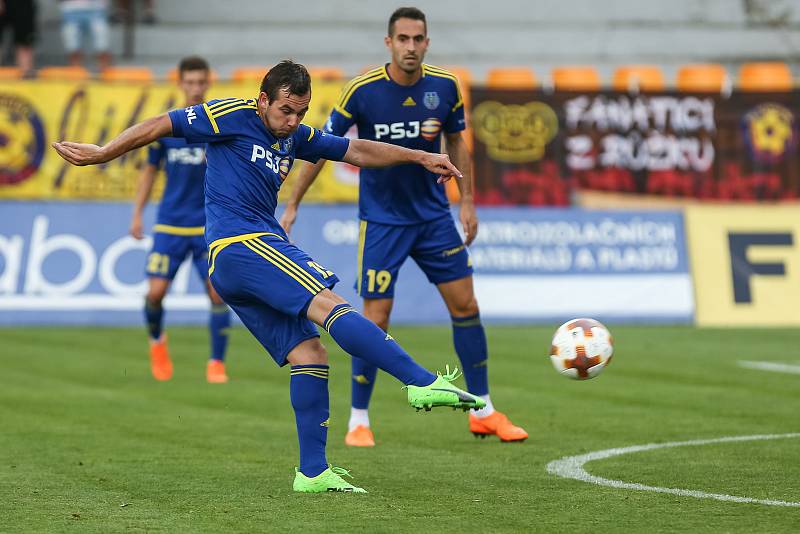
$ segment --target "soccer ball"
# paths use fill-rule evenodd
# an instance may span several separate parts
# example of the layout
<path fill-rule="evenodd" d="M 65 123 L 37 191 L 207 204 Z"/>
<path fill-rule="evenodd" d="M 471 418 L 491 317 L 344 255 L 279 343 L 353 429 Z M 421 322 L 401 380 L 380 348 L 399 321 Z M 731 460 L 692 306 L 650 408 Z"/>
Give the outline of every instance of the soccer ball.
<path fill-rule="evenodd" d="M 555 333 L 551 342 L 550 357 L 554 368 L 562 375 L 573 379 L 584 380 L 597 376 L 611 360 L 613 353 L 613 340 L 611 334 L 605 326 L 596 320 L 588 318 L 579 318 L 568 321 L 559 327 Z"/>

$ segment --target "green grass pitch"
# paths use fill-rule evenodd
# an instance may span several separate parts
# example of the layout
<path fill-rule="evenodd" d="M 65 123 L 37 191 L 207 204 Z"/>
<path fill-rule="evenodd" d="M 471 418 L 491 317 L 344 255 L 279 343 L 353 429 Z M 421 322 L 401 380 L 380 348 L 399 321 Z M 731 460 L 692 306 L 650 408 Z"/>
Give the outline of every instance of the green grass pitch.
<path fill-rule="evenodd" d="M 702 330 L 686 327 L 611 327 L 617 344 L 614 362 L 596 379 L 582 383 L 557 376 L 547 357 L 551 327 L 488 327 L 493 402 L 532 434 L 527 443 L 502 445 L 495 439 L 478 440 L 468 432 L 466 414 L 445 409 L 417 413 L 406 405 L 399 383 L 382 373 L 377 384 L 371 414 L 378 446 L 369 450 L 345 448 L 343 441 L 349 410 L 349 361 L 328 337 L 323 339 L 332 354 L 329 461 L 349 469 L 369 494 L 296 495 L 290 490 L 298 449 L 288 393 L 288 371 L 276 367 L 246 331 L 236 328 L 231 335 L 227 385 L 207 385 L 203 379 L 208 337 L 204 328 L 169 328 L 176 377 L 166 384 L 150 379 L 143 329 L 14 328 L 0 330 L 0 532 L 112 532 L 131 531 L 198 532 L 437 532 L 800 532 L 800 508 L 745 504 L 597 486 L 548 474 L 545 467 L 551 460 L 597 450 L 651 443 L 757 434 L 800 432 L 800 376 L 739 368 L 738 359 L 800 364 L 800 330 Z M 800 439 L 786 439 L 652 450 L 589 463 L 585 468 L 594 475 L 630 482 L 765 499 L 800 502 Z M 448 327 L 393 328 L 393 336 L 423 363 L 434 369 L 455 363 Z"/>

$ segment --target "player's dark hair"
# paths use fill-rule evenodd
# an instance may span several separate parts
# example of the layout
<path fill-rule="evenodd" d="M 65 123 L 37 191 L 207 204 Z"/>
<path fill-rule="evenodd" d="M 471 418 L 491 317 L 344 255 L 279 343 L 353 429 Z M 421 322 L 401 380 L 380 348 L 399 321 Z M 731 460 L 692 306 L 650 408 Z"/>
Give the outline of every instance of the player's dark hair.
<path fill-rule="evenodd" d="M 405 18 L 422 21 L 425 27 L 425 31 L 427 34 L 427 24 L 425 14 L 420 9 L 413 7 L 402 7 L 395 10 L 390 17 L 388 24 L 388 36 L 394 36 L 394 23 L 401 18 Z"/>
<path fill-rule="evenodd" d="M 278 99 L 281 88 L 287 90 L 290 94 L 297 95 L 304 95 L 311 91 L 311 78 L 307 70 L 302 64 L 296 63 L 290 60 L 283 60 L 269 70 L 262 80 L 260 91 L 266 93 L 270 103 Z"/>
<path fill-rule="evenodd" d="M 185 72 L 202 70 L 210 73 L 210 67 L 208 62 L 204 58 L 197 56 L 189 56 L 181 59 L 178 69 L 180 77 Z"/>

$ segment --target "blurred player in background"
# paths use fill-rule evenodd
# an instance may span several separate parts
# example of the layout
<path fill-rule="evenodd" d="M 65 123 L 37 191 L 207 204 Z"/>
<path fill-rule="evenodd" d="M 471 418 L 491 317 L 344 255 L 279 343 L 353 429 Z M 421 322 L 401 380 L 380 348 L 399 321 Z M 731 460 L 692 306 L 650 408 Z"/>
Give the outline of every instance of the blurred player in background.
<path fill-rule="evenodd" d="M 420 165 L 405 165 L 382 169 L 365 169 L 360 171 L 359 216 L 361 221 L 358 251 L 356 290 L 364 300 L 364 314 L 384 330 L 388 330 L 398 271 L 409 255 L 437 287 L 451 315 L 455 349 L 460 359 L 469 391 L 485 400 L 487 406 L 470 414 L 469 429 L 477 436 L 497 435 L 502 441 L 519 441 L 528 438 L 527 433 L 493 408 L 489 395 L 487 364 L 488 352 L 486 338 L 473 288 L 472 267 L 466 248 L 476 237 L 478 224 L 473 201 L 469 153 L 461 133 L 465 128 L 463 101 L 456 77 L 448 71 L 422 63 L 429 43 L 425 16 L 418 8 L 398 8 L 390 17 L 385 43 L 392 56 L 388 65 L 371 70 L 347 84 L 325 127 L 326 132 L 343 136 L 353 124 L 357 125 L 359 138 L 376 140 L 434 153 L 441 152 L 441 133 L 445 134 L 447 152 L 464 175 L 458 182 L 461 195 L 460 219 L 466 239 L 463 243 L 453 222 L 444 188 Z M 377 373 L 375 366 L 354 357 L 352 377 L 352 407 L 346 443 L 353 446 L 375 446 L 368 415 L 368 407 Z M 326 161 L 321 160 L 314 165 L 304 165 L 280 222 L 288 234 L 295 220 L 298 204 Z"/>
<path fill-rule="evenodd" d="M 223 99 L 172 111 L 130 127 L 105 146 L 65 142 L 52 145 L 64 159 L 75 165 L 102 164 L 138 147 L 170 135 L 208 144 L 205 187 L 206 205 L 206 233 L 210 254 L 209 277 L 216 289 L 280 367 L 290 362 L 290 400 L 295 413 L 301 461 L 292 488 L 299 492 L 365 492 L 342 479 L 348 472 L 328 465 L 325 453 L 329 421 L 328 358 L 314 323 L 324 328 L 345 351 L 385 370 L 406 385 L 408 403 L 419 410 L 440 406 L 467 409 L 485 407 L 485 401 L 452 385 L 457 372 L 437 376 L 419 365 L 388 335 L 331 290 L 339 278 L 291 243 L 275 217 L 278 191 L 296 158 L 314 162 L 321 158 L 344 161 L 363 168 L 415 163 L 432 171 L 431 179 L 461 175 L 446 156 L 367 140 L 351 140 L 322 132 L 301 123 L 311 101 L 311 79 L 304 66 L 285 60 L 265 74 L 257 100 Z"/>
<path fill-rule="evenodd" d="M 228 381 L 224 364 L 231 318 L 230 311 L 208 280 L 207 247 L 204 235 L 205 218 L 204 203 L 204 180 L 206 169 L 205 143 L 190 143 L 179 137 L 164 137 L 148 147 L 148 162 L 141 173 L 135 199 L 130 234 L 137 239 L 143 239 L 142 212 L 148 201 L 159 168 L 165 168 L 166 182 L 154 229 L 153 246 L 147 259 L 146 270 L 149 282 L 144 311 L 150 340 L 151 371 L 156 380 L 168 380 L 172 377 L 173 367 L 168 351 L 166 334 L 163 329 L 164 311 L 162 302 L 179 267 L 189 254 L 208 292 L 211 303 L 210 325 L 211 353 L 207 366 L 206 374 L 208 383 L 224 383 Z M 210 68 L 205 59 L 198 57 L 186 57 L 180 63 L 178 84 L 185 97 L 185 106 L 193 106 L 205 102 L 205 94 L 210 84 Z"/>

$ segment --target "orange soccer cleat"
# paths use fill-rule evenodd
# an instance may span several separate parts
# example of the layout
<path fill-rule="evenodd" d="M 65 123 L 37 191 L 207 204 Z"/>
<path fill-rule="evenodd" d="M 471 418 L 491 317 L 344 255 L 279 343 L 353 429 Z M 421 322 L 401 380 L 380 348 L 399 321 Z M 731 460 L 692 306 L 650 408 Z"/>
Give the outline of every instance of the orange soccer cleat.
<path fill-rule="evenodd" d="M 353 430 L 348 432 L 345 438 L 345 445 L 357 447 L 374 447 L 375 443 L 373 434 L 369 427 L 361 425 L 357 425 Z"/>
<path fill-rule="evenodd" d="M 481 418 L 478 417 L 473 414 L 469 415 L 470 431 L 477 437 L 485 438 L 490 435 L 497 435 L 501 441 L 505 442 L 524 441 L 529 435 L 523 428 L 513 425 L 506 415 L 495 410 L 491 415 Z"/>
<path fill-rule="evenodd" d="M 228 377 L 225 371 L 224 362 L 212 359 L 208 361 L 206 374 L 208 383 L 228 383 Z"/>
<path fill-rule="evenodd" d="M 166 381 L 171 379 L 173 372 L 173 367 L 169 355 L 167 344 L 167 338 L 165 334 L 157 340 L 150 340 L 150 351 L 151 371 L 154 378 L 160 381 Z"/>

